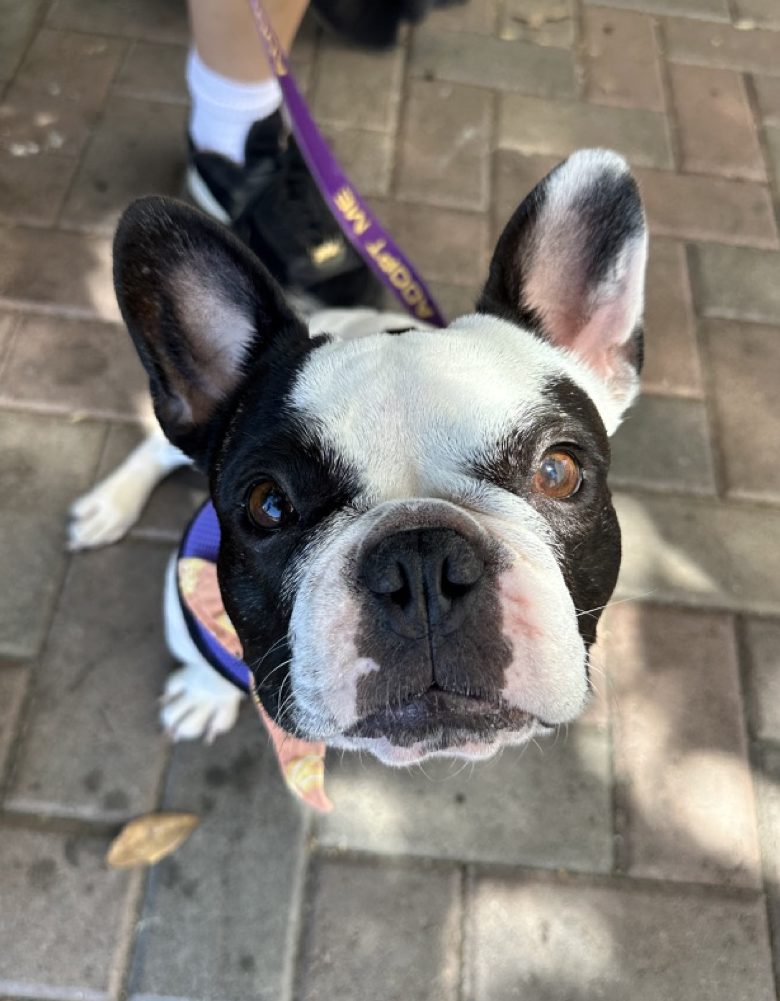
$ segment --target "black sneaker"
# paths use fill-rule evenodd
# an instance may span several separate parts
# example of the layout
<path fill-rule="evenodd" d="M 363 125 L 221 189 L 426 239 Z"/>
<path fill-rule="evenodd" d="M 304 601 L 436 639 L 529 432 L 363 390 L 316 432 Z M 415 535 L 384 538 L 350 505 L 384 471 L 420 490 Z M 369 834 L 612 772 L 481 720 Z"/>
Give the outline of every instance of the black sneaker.
<path fill-rule="evenodd" d="M 255 253 L 284 288 L 296 298 L 303 309 L 309 310 L 324 306 L 378 305 L 383 294 L 380 284 L 343 234 L 319 192 L 293 138 L 286 138 L 281 114 L 277 112 L 252 126 L 245 145 L 245 163 L 242 167 L 217 153 L 195 150 L 191 142 L 187 178 L 188 193 L 198 207 L 230 227 Z"/>

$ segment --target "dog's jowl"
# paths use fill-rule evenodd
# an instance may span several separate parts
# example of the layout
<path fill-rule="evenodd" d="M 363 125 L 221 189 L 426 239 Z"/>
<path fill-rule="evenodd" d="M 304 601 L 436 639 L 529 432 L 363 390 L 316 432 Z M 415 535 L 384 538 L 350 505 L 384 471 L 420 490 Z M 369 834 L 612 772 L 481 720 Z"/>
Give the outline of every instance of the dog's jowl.
<path fill-rule="evenodd" d="M 267 710 L 290 732 L 339 747 L 365 749 L 392 765 L 418 761 L 434 753 L 480 758 L 576 717 L 589 700 L 587 652 L 618 573 L 621 540 L 606 481 L 610 436 L 636 393 L 642 356 L 642 301 L 647 239 L 638 191 L 623 160 L 607 151 L 585 151 L 561 164 L 522 202 L 500 237 L 476 311 L 441 330 L 385 331 L 383 314 L 321 314 L 313 337 L 258 261 L 224 230 L 180 203 L 152 197 L 131 205 L 120 225 L 115 244 L 115 278 L 122 312 L 148 373 L 158 419 L 167 437 L 206 471 L 222 533 L 218 570 L 222 595 Z"/>

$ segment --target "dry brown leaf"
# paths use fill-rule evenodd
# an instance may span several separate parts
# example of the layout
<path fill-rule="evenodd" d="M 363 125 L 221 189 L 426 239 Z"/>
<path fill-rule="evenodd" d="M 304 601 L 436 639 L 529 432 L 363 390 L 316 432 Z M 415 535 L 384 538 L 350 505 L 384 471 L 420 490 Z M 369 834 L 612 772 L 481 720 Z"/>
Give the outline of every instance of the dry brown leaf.
<path fill-rule="evenodd" d="M 106 861 L 109 866 L 119 868 L 135 867 L 154 864 L 175 851 L 190 835 L 198 825 L 199 819 L 195 814 L 180 812 L 158 812 L 140 816 L 126 824 L 111 844 L 106 856 Z"/>

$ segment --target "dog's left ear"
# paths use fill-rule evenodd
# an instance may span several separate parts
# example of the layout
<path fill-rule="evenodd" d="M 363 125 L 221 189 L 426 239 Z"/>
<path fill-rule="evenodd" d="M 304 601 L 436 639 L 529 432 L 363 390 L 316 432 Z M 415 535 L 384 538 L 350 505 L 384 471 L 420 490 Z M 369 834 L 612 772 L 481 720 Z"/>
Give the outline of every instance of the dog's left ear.
<path fill-rule="evenodd" d="M 624 159 L 607 150 L 586 150 L 576 153 L 552 171 L 519 206 L 500 236 L 490 267 L 488 279 L 477 304 L 477 311 L 493 314 L 530 329 L 557 347 L 571 351 L 605 382 L 618 417 L 636 395 L 642 360 L 642 319 L 647 248 L 647 233 L 639 191 Z"/>

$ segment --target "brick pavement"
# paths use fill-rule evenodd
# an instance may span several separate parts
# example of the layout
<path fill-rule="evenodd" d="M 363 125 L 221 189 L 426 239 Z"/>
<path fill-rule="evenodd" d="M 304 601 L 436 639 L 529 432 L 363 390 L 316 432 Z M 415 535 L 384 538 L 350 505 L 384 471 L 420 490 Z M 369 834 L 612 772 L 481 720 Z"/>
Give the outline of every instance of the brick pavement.
<path fill-rule="evenodd" d="M 213 747 L 167 747 L 157 730 L 155 701 L 170 665 L 162 643 L 157 584 L 167 550 L 203 488 L 185 472 L 161 488 L 129 540 L 105 552 L 68 557 L 62 548 L 66 505 L 127 452 L 146 408 L 143 379 L 119 325 L 110 282 L 109 237 L 127 200 L 148 190 L 178 192 L 183 162 L 185 20 L 183 3 L 151 0 L 0 0 L 0 732 L 0 997 L 11 999 L 398 999 L 573 1001 L 644 999 L 763 1001 L 774 997 L 780 955 L 780 416 L 776 387 L 780 365 L 780 5 L 772 0 L 484 0 L 440 12 L 381 58 L 346 49 L 306 24 L 293 56 L 318 118 L 357 180 L 419 263 L 450 312 L 468 310 L 497 231 L 519 198 L 556 160 L 579 145 L 612 144 L 632 160 L 645 194 L 652 233 L 645 396 L 616 438 L 614 475 L 626 549 L 619 598 L 603 622 L 595 708 L 559 740 L 463 773 L 445 764 L 406 774 L 347 757 L 328 766 L 336 813 L 321 822 L 303 816 L 282 791 L 252 715 Z M 147 874 L 108 872 L 101 861 L 106 842 L 121 820 L 158 806 L 198 811 L 203 825 L 180 851 Z"/>

